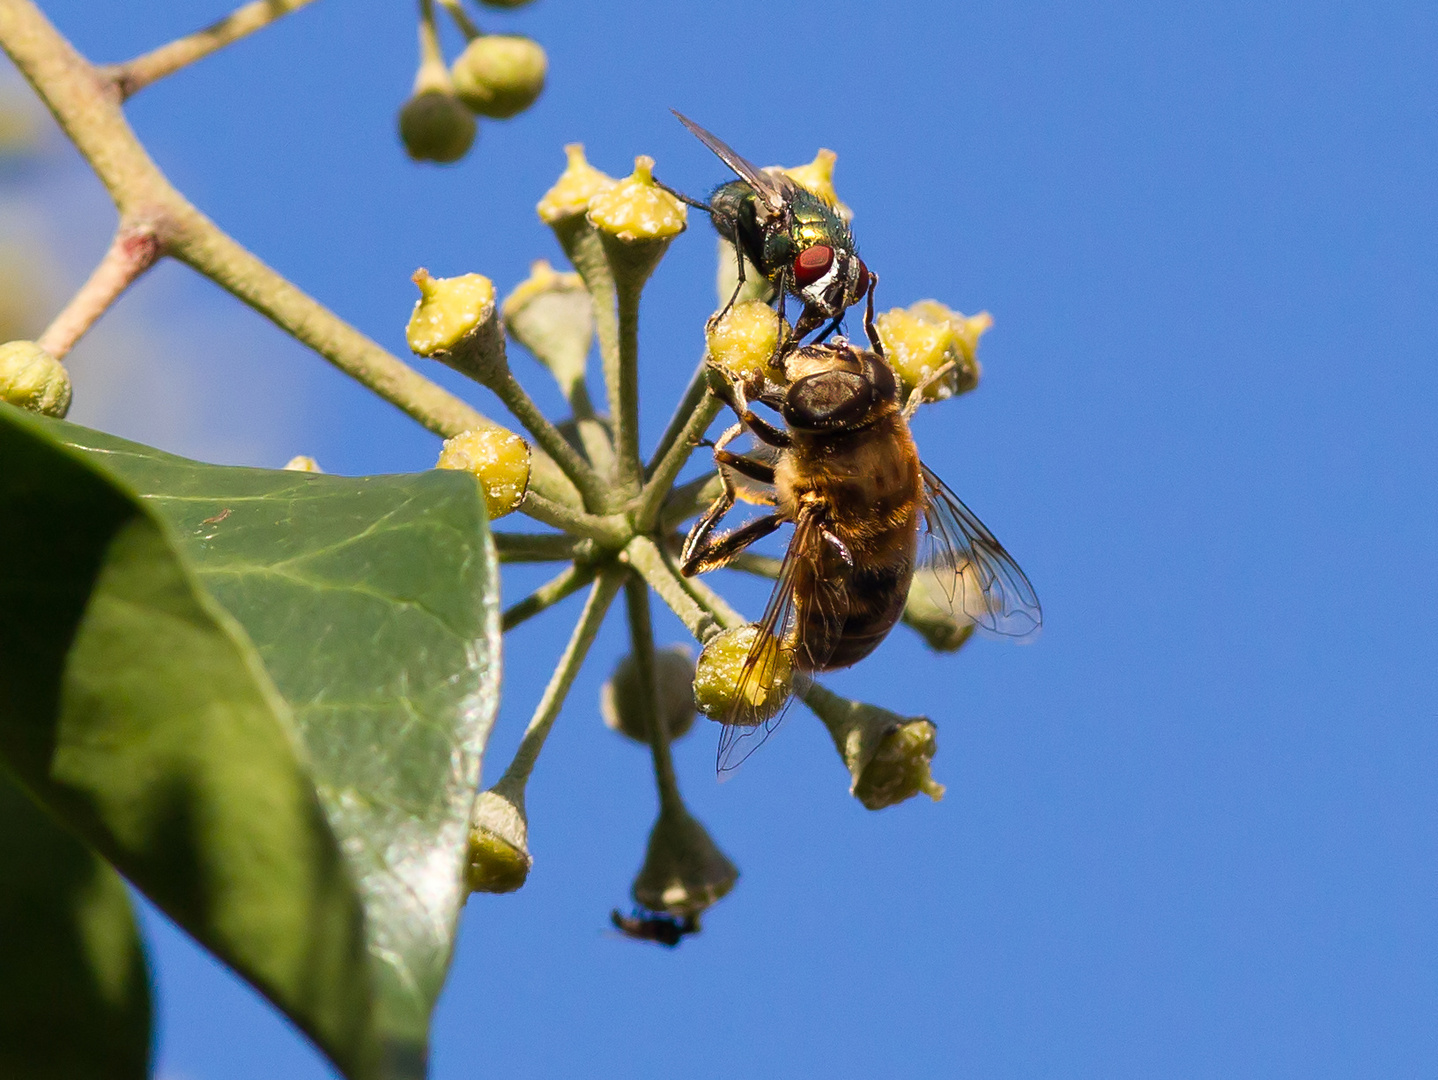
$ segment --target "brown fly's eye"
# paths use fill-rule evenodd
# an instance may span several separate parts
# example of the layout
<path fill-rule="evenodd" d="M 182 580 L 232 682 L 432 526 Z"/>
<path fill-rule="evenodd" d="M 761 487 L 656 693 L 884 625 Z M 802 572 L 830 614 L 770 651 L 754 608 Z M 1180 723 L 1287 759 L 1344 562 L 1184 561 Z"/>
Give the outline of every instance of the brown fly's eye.
<path fill-rule="evenodd" d="M 833 249 L 825 245 L 815 245 L 804 250 L 795 260 L 793 268 L 796 282 L 800 288 L 810 285 L 824 276 L 829 270 L 833 262 L 834 254 Z"/>

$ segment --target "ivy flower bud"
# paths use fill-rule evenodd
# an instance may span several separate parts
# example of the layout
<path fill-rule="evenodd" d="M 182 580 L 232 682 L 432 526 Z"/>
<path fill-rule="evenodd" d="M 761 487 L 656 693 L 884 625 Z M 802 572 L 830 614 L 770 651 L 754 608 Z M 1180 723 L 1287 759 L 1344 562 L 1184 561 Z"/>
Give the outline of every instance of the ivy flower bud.
<path fill-rule="evenodd" d="M 831 150 L 822 147 L 809 164 L 779 170 L 785 175 L 838 211 L 845 221 L 852 220 L 852 210 L 840 201 L 833 184 L 833 173 L 837 155 Z"/>
<path fill-rule="evenodd" d="M 289 471 L 299 471 L 315 473 L 323 473 L 315 458 L 305 455 L 296 455 L 290 459 L 283 468 Z"/>
<path fill-rule="evenodd" d="M 907 394 L 945 364 L 953 361 L 955 367 L 925 390 L 924 401 L 941 400 L 967 392 L 978 385 L 981 369 L 977 359 L 978 338 L 992 326 L 992 317 L 986 312 L 967 317 L 933 300 L 919 301 L 906 309 L 893 309 L 876 317 L 876 327 L 895 372 L 900 376 Z"/>
<path fill-rule="evenodd" d="M 677 801 L 666 800 L 650 834 L 644 863 L 632 885 L 632 897 L 642 908 L 678 916 L 696 915 L 714 904 L 731 890 L 738 877 L 738 870 L 717 846 L 700 823 Z"/>
<path fill-rule="evenodd" d="M 522 504 L 528 489 L 531 467 L 531 451 L 524 439 L 507 430 L 497 426 L 464 432 L 445 441 L 435 468 L 470 472 L 479 482 L 484 494 L 489 520 L 494 521 L 514 511 Z"/>
<path fill-rule="evenodd" d="M 471 819 L 467 857 L 466 880 L 471 892 L 504 893 L 515 891 L 524 885 L 533 862 L 527 846 L 527 825 L 522 798 L 514 801 L 492 789 L 479 794 Z"/>
<path fill-rule="evenodd" d="M 512 117 L 530 107 L 543 91 L 547 70 L 547 59 L 544 49 L 536 42 L 524 36 L 484 35 L 472 40 L 450 68 L 456 96 L 470 109 L 483 116 L 499 119 Z"/>
<path fill-rule="evenodd" d="M 532 263 L 530 277 L 519 285 L 504 301 L 500 311 L 507 331 L 552 373 L 567 397 L 573 397 L 576 387 L 584 382 L 594 331 L 593 303 L 578 274 L 556 272 L 547 261 L 542 259 Z"/>
<path fill-rule="evenodd" d="M 468 109 L 450 92 L 438 88 L 417 91 L 401 108 L 398 118 L 399 133 L 407 154 L 416 161 L 429 161 L 446 164 L 458 161 L 470 150 L 477 133 L 477 122 Z"/>
<path fill-rule="evenodd" d="M 614 186 L 618 181 L 587 163 L 582 143 L 571 143 L 564 147 L 568 159 L 565 170 L 536 206 L 537 213 L 543 222 L 550 225 L 586 212 L 591 200 L 601 192 Z"/>
<path fill-rule="evenodd" d="M 453 278 L 435 279 L 422 267 L 412 277 L 421 292 L 406 329 L 406 338 L 410 348 L 418 355 L 437 360 L 486 385 L 507 369 L 503 335 L 496 317 L 495 292 L 492 282 L 481 274 L 468 274 Z"/>
<path fill-rule="evenodd" d="M 975 623 L 961 616 L 956 616 L 936 602 L 929 589 L 916 575 L 911 581 L 908 595 L 902 618 L 905 624 L 919 633 L 930 647 L 939 652 L 955 652 L 970 640 L 974 632 Z"/>
<path fill-rule="evenodd" d="M 783 705 L 793 686 L 793 670 L 790 654 L 781 648 L 777 640 L 767 634 L 763 649 L 773 654 L 762 658 L 756 666 L 758 672 L 770 671 L 769 679 L 751 676 L 743 688 L 741 703 L 739 683 L 745 662 L 760 632 L 758 626 L 752 624 L 724 631 L 709 641 L 700 656 L 694 678 L 694 697 L 697 707 L 709 717 L 722 720 L 734 714 L 737 705 L 741 707 L 745 717 L 759 723 L 775 715 Z"/>
<path fill-rule="evenodd" d="M 712 321 L 706 328 L 706 338 L 709 360 L 733 379 L 745 382 L 763 379 L 782 384 L 784 380 L 783 370 L 770 364 L 781 345 L 791 337 L 792 328 L 774 309 L 758 299 L 736 302 L 721 318 Z"/>
<path fill-rule="evenodd" d="M 677 740 L 691 729 L 695 716 L 693 687 L 695 666 L 691 650 L 684 646 L 671 646 L 655 651 L 655 696 L 664 731 L 669 741 Z M 621 660 L 611 677 L 601 689 L 600 710 L 607 727 L 640 743 L 649 744 L 647 694 L 641 683 L 638 666 L 633 655 L 629 654 Z"/>
<path fill-rule="evenodd" d="M 936 726 L 926 718 L 905 718 L 879 707 L 845 699 L 817 685 L 806 694 L 806 702 L 826 725 L 851 777 L 851 793 L 870 811 L 892 806 L 922 792 L 937 802 L 946 790 L 931 777 L 930 765 L 936 750 Z"/>
<path fill-rule="evenodd" d="M 69 377 L 61 362 L 38 345 L 29 341 L 11 341 L 0 346 L 0 400 L 27 410 L 58 418 L 66 416 L 71 401 L 72 389 Z"/>
<path fill-rule="evenodd" d="M 631 292 L 636 295 L 657 265 L 675 236 L 686 228 L 686 209 L 680 201 L 656 184 L 652 176 L 653 159 L 646 156 L 636 157 L 635 170 L 629 177 L 597 193 L 590 201 L 586 219 L 598 235 L 610 273 L 621 295 Z"/>
<path fill-rule="evenodd" d="M 669 241 L 685 229 L 687 222 L 686 208 L 679 200 L 656 184 L 652 174 L 654 159 L 643 154 L 635 159 L 635 170 L 629 177 L 597 193 L 589 202 L 588 219 L 598 229 L 626 242 Z"/>

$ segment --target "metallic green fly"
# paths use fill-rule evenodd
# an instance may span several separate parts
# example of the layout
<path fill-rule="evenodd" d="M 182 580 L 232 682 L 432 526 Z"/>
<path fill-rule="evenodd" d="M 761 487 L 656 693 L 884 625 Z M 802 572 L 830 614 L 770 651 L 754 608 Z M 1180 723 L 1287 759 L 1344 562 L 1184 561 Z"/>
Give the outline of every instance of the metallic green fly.
<path fill-rule="evenodd" d="M 790 344 L 791 348 L 826 322 L 830 324 L 816 340 L 821 340 L 837 329 L 847 309 L 868 296 L 865 326 L 871 340 L 878 341 L 873 329 L 873 288 L 878 280 L 858 255 L 848 224 L 835 207 L 779 172 L 759 169 L 701 126 L 674 110 L 678 120 L 741 178 L 720 185 L 705 203 L 671 191 L 686 203 L 709 214 L 717 233 L 733 244 L 738 262 L 738 286 L 720 313 L 728 312 L 745 281 L 745 260 L 759 270 L 777 294 L 781 316 L 786 297 L 792 295 L 804 305 Z"/>

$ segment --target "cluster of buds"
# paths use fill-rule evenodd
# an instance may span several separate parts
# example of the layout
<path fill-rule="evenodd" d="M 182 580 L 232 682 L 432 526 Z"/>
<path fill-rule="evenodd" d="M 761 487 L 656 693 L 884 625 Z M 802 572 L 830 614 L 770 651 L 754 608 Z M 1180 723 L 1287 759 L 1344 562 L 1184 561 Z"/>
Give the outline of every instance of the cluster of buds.
<path fill-rule="evenodd" d="M 471 831 L 469 884 L 475 892 L 508 892 L 523 886 L 533 866 L 524 796 L 527 779 L 609 605 L 624 592 L 632 645 L 603 687 L 598 710 L 608 728 L 651 751 L 659 809 L 633 889 L 634 916 L 614 915 L 615 926 L 628 936 L 670 945 L 699 930 L 699 915 L 733 888 L 739 872 L 682 802 L 669 746 L 694 729 L 695 716 L 732 717 L 741 692 L 746 717 L 772 716 L 794 692 L 826 724 L 849 779 L 850 792 L 866 807 L 877 810 L 923 793 L 937 800 L 944 791 L 929 772 L 937 741 L 935 724 L 843 698 L 796 675 L 778 641 L 765 679 L 739 679 L 758 632 L 701 581 L 681 578 L 674 564 L 679 531 L 713 497 L 719 477 L 713 472 L 676 487 L 678 475 L 722 407 L 709 379 L 783 388 L 783 365 L 774 363 L 793 331 L 759 295 L 739 299 L 705 327 L 705 352 L 691 385 L 652 458 L 641 461 L 637 439 L 638 307 L 641 290 L 673 239 L 686 228 L 685 205 L 654 180 L 652 159 L 640 156 L 631 175 L 618 180 L 589 164 L 579 144 L 566 147 L 567 167 L 536 207 L 574 269 L 562 272 L 541 259 L 501 303 L 490 280 L 475 273 L 440 280 L 421 270 L 413 277 L 421 292 L 406 333 L 413 352 L 446 364 L 493 391 L 522 425 L 524 436 L 491 422 L 447 439 L 436 467 L 466 470 L 481 484 L 492 519 L 517 510 L 555 531 L 494 533 L 501 561 L 566 562 L 558 576 L 504 612 L 505 630 L 585 589 L 585 607 L 511 763 L 478 800 Z M 972 389 L 978 379 L 977 344 L 989 316 L 966 317 L 932 300 L 882 315 L 878 330 L 906 387 L 928 383 L 932 400 Z M 903 617 L 937 651 L 962 647 L 974 628 L 937 605 L 916 584 Z M 543 416 L 511 371 L 508 351 L 516 343 L 547 369 L 572 410 L 555 421 Z M 655 647 L 648 608 L 657 593 L 704 647 L 697 662 L 687 646 Z M 832 184 L 833 155 L 825 153 L 788 173 L 839 208 Z M 608 413 L 589 394 L 589 355 L 597 337 Z M 779 561 L 747 553 L 732 561 L 734 569 L 774 577 Z M 929 377 L 955 360 L 941 381 Z"/>
<path fill-rule="evenodd" d="M 419 63 L 411 95 L 401 108 L 398 119 L 399 134 L 409 156 L 416 160 L 452 164 L 466 155 L 478 134 L 478 118 L 508 119 L 530 108 L 542 93 L 547 75 L 547 57 L 540 44 L 522 35 L 484 34 L 465 12 L 461 0 L 439 0 L 466 38 L 467 45 L 451 65 L 445 62 L 434 21 L 433 0 L 420 0 Z M 483 0 L 491 6 L 505 8 L 520 7 L 529 0 Z"/>

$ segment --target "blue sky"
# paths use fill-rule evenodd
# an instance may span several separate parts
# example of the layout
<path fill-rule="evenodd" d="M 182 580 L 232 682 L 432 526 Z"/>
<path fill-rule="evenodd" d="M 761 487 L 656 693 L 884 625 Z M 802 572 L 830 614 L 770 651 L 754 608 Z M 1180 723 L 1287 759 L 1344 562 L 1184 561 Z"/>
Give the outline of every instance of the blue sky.
<path fill-rule="evenodd" d="M 550 89 L 530 114 L 483 128 L 475 152 L 451 170 L 412 166 L 397 149 L 392 117 L 413 76 L 413 12 L 401 0 L 327 0 L 136 97 L 129 114 L 157 160 L 200 207 L 282 272 L 397 352 L 414 292 L 409 273 L 482 271 L 506 289 L 557 248 L 532 211 L 575 139 L 614 175 L 648 152 L 666 181 L 699 194 L 726 174 L 667 113 L 678 106 L 758 162 L 799 163 L 822 144 L 839 152 L 837 181 L 885 308 L 928 297 L 994 315 L 979 392 L 921 415 L 915 430 L 926 459 L 1016 553 L 1045 603 L 1045 632 L 1024 649 L 987 641 L 940 658 L 900 631 L 834 687 L 938 722 L 944 800 L 867 813 L 854 802 L 822 728 L 800 709 L 733 783 L 715 785 L 707 724 L 676 748 L 686 797 L 744 874 L 698 936 L 672 954 L 605 934 L 607 910 L 625 900 L 654 808 L 645 757 L 598 722 L 597 687 L 622 649 L 616 622 L 581 677 L 529 788 L 535 871 L 522 893 L 473 899 L 434 1034 L 435 1077 L 1319 1077 L 1431 1075 L 1438 1070 L 1438 979 L 1435 491 L 1438 310 L 1438 12 L 1430 5 L 768 3 L 612 5 L 549 0 L 481 21 L 537 37 L 551 55 Z M 436 440 L 180 267 L 165 267 L 140 284 L 74 354 L 75 418 L 206 459 L 275 465 L 306 452 L 334 472 L 406 471 L 432 465 Z M 329 1076 L 324 1062 L 249 992 L 152 916 L 161 1010 L 160 1072 L 173 1080 Z M 697 358 L 713 295 L 713 238 L 696 219 L 645 295 L 643 427 L 652 442 Z M 94 59 L 119 60 L 219 16 L 225 3 L 43 0 L 58 24 Z M 60 149 L 36 211 L 63 254 L 59 277 L 78 278 L 109 240 L 104 195 Z M 506 699 L 487 769 L 503 767 L 576 609 L 537 618 L 509 639 Z M 763 588 L 721 576 L 719 585 L 755 614 Z M 516 363 L 522 377 L 553 406 L 542 371 Z M 429 372 L 498 414 L 498 406 L 432 368 Z"/>

